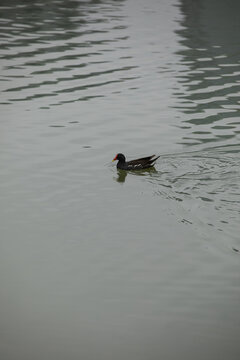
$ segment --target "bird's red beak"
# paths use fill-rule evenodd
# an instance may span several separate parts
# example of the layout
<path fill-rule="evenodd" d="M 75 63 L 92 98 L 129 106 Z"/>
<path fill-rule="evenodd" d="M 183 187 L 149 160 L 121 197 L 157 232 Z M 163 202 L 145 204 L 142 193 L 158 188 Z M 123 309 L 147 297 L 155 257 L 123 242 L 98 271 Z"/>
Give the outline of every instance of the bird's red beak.
<path fill-rule="evenodd" d="M 117 154 L 114 159 L 112 161 L 118 160 L 117 159 Z"/>

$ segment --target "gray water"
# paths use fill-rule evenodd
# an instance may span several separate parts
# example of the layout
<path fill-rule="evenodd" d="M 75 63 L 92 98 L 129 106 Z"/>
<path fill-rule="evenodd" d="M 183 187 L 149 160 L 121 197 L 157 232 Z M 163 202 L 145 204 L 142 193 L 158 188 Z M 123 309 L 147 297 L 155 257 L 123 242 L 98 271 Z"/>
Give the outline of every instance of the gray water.
<path fill-rule="evenodd" d="M 207 0 L 193 1 L 181 0 L 63 1 L 6 1 L 2 0 L 0 6 L 1 61 L 0 140 L 0 224 L 1 228 L 0 257 L 0 356 L 2 360 L 96 360 L 176 360 L 236 360 L 240 358 L 240 228 L 239 224 L 240 202 L 240 42 L 240 1 Z M 111 161 L 117 152 L 123 152 L 129 159 L 154 154 L 160 155 L 154 170 L 136 173 L 119 172 Z"/>

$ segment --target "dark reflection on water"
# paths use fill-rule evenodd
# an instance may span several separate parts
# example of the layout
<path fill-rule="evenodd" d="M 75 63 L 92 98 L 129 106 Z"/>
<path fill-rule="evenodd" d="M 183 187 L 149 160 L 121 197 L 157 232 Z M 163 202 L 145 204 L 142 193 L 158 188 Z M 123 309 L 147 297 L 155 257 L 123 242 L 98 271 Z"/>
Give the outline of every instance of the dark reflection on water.
<path fill-rule="evenodd" d="M 124 183 L 127 176 L 127 171 L 123 170 L 119 170 L 118 168 L 117 173 L 117 178 L 116 176 L 115 180 L 120 183 Z"/>
<path fill-rule="evenodd" d="M 119 169 L 117 169 L 117 177 L 114 177 L 114 178 L 117 182 L 124 183 L 128 174 L 130 175 L 128 176 L 145 176 L 153 174 L 156 174 L 157 172 L 154 166 L 151 168 L 138 171 L 127 171 Z"/>
<path fill-rule="evenodd" d="M 85 23 L 84 16 L 86 12 L 86 8 L 89 3 L 83 2 L 84 9 L 79 8 L 80 2 L 78 1 L 72 1 L 58 0 L 47 3 L 46 1 L 19 1 L 11 0 L 11 7 L 8 1 L 3 0 L 1 3 L 1 15 L 2 19 L 5 19 L 6 27 L 2 26 L 2 36 L 9 37 L 12 35 L 16 35 L 17 29 L 21 30 L 18 32 L 19 38 L 14 39 L 11 43 L 11 46 L 21 46 L 50 39 L 55 40 L 64 38 L 67 39 L 75 35 L 70 32 Z M 57 34 L 57 31 L 68 29 L 68 34 Z M 79 16 L 78 24 L 70 19 L 75 16 Z M 2 49 L 7 48 L 7 44 L 0 45 Z M 31 34 L 36 34 L 36 38 L 29 38 Z M 41 31 L 47 32 L 41 36 L 40 35 Z M 25 34 L 26 38 L 22 38 Z"/>
<path fill-rule="evenodd" d="M 56 105 L 99 97 L 103 94 L 93 90 L 93 94 L 89 94 L 89 89 L 106 86 L 113 83 L 128 80 L 125 73 L 136 67 L 123 66 L 126 62 L 105 68 L 104 64 L 110 63 L 109 57 L 104 54 L 115 50 L 108 45 L 117 42 L 124 42 L 128 36 L 121 36 L 121 32 L 125 29 L 125 25 L 121 24 L 122 16 L 118 14 L 118 10 L 125 1 L 114 1 L 110 2 L 98 1 L 72 1 L 56 0 L 49 3 L 41 0 L 37 2 L 27 1 L 14 1 L 10 3 L 2 0 L 0 7 L 1 15 L 0 28 L 2 41 L 0 46 L 2 63 L 4 67 L 4 74 L 1 78 L 4 97 L 1 104 L 8 104 L 18 101 L 30 101 L 41 98 L 48 98 L 48 106 L 54 97 L 59 99 L 50 105 Z M 116 79 L 109 79 L 109 75 L 118 72 L 125 74 Z M 67 99 L 61 99 L 61 93 L 69 92 L 71 96 Z M 93 70 L 91 65 L 99 64 L 99 71 Z M 98 76 L 101 80 L 95 81 Z M 19 82 L 21 86 L 16 86 Z"/>
<path fill-rule="evenodd" d="M 181 28 L 177 30 L 181 47 L 177 52 L 182 67 L 177 75 L 178 83 L 175 108 L 181 113 L 181 123 L 175 125 L 183 130 L 183 135 L 180 144 L 197 148 L 202 150 L 181 154 L 169 160 L 165 175 L 156 180 L 160 186 L 155 193 L 162 196 L 180 201 L 183 207 L 192 215 L 189 217 L 191 225 L 199 221 L 198 228 L 208 225 L 224 233 L 227 239 L 231 238 L 238 241 L 240 192 L 239 183 L 239 152 L 239 136 L 240 74 L 240 61 L 239 42 L 240 24 L 239 20 L 240 2 L 233 0 L 230 5 L 224 1 L 213 0 L 209 1 L 205 0 L 194 2 L 186 0 L 181 0 L 178 6 L 184 18 L 180 22 Z M 221 145 L 217 146 L 219 141 Z"/>
<path fill-rule="evenodd" d="M 181 23 L 181 29 L 177 31 L 183 48 L 177 53 L 183 66 L 182 73 L 178 77 L 180 89 L 176 94 L 178 98 L 179 108 L 184 114 L 181 128 L 186 129 L 186 133 L 181 143 L 185 145 L 196 145 L 204 143 L 235 139 L 238 133 L 239 125 L 240 83 L 240 63 L 239 42 L 240 24 L 238 16 L 240 9 L 240 1 L 231 1 L 231 5 L 224 1 L 209 1 L 205 0 L 194 2 L 186 0 L 181 0 L 180 9 L 184 17 Z"/>

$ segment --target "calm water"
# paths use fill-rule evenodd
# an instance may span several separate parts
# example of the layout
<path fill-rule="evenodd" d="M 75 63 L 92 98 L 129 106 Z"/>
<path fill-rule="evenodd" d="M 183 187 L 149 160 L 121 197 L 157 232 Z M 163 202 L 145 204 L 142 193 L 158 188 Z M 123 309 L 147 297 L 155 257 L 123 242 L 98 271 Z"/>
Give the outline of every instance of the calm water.
<path fill-rule="evenodd" d="M 0 307 L 1 313 L 0 336 L 0 357 L 4 360 L 80 360 L 176 360 L 236 360 L 240 358 L 240 224 L 240 80 L 239 21 L 240 1 L 206 0 L 195 1 L 181 0 L 63 1 L 2 1 L 0 6 L 1 72 L 0 207 L 1 238 L 0 259 Z M 111 161 L 118 151 L 131 158 L 154 154 L 161 154 L 154 171 L 131 173 L 118 172 Z"/>

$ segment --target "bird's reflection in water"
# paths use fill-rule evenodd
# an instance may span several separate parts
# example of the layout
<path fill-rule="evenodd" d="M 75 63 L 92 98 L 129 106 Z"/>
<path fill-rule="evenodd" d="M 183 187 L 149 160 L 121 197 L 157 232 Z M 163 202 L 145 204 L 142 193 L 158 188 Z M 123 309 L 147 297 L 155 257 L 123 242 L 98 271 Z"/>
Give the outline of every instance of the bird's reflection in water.
<path fill-rule="evenodd" d="M 124 183 L 127 176 L 127 171 L 125 170 L 118 169 L 117 172 L 117 177 L 114 177 L 115 180 L 120 183 Z"/>
<path fill-rule="evenodd" d="M 127 175 L 146 176 L 148 174 L 150 174 L 157 173 L 157 169 L 156 171 L 155 167 L 150 167 L 152 168 L 146 169 L 135 171 L 129 171 L 118 169 L 117 170 L 117 177 L 114 177 L 115 180 L 120 183 L 124 183 L 126 179 Z"/>

